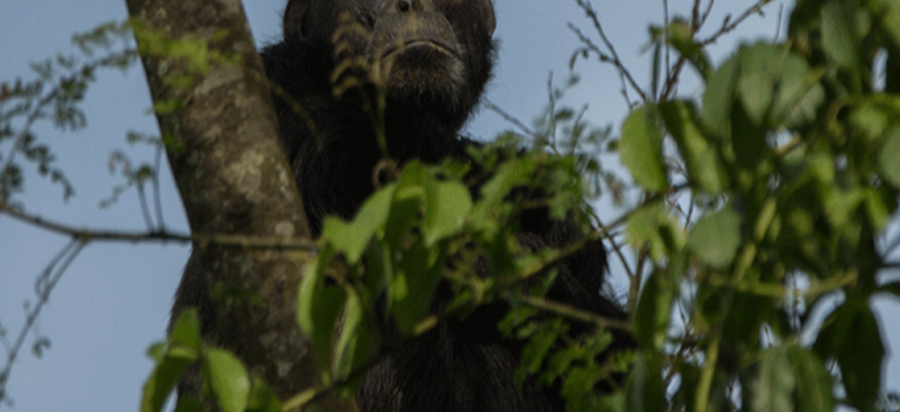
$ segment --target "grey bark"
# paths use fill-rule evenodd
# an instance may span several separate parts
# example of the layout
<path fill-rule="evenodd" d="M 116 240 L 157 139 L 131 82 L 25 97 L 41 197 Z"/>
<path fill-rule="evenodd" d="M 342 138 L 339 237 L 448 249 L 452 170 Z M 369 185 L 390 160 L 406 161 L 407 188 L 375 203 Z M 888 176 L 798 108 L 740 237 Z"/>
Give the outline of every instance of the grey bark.
<path fill-rule="evenodd" d="M 177 101 L 183 106 L 171 112 L 158 112 L 157 117 L 162 133 L 166 136 L 168 157 L 193 233 L 202 235 L 293 240 L 309 238 L 300 196 L 292 174 L 278 141 L 278 127 L 262 67 L 239 0 L 127 0 L 130 16 L 151 33 L 160 33 L 170 40 L 204 39 L 210 51 L 228 59 L 237 55 L 239 63 L 212 62 L 208 71 L 199 70 L 186 59 L 161 50 L 150 36 L 138 36 L 138 43 L 154 103 Z M 223 314 L 214 327 L 217 341 L 242 359 L 251 373 L 264 378 L 282 399 L 319 384 L 320 373 L 312 353 L 311 340 L 297 327 L 295 313 L 297 288 L 304 268 L 310 259 L 309 251 L 256 247 L 240 247 L 210 242 L 203 245 L 194 244 L 194 252 L 211 283 L 246 291 L 251 298 L 215 303 L 217 312 Z M 318 404 L 330 411 L 356 410 L 352 402 L 341 402 L 334 396 L 326 396 Z M 171 80 L 190 77 L 187 87 Z"/>

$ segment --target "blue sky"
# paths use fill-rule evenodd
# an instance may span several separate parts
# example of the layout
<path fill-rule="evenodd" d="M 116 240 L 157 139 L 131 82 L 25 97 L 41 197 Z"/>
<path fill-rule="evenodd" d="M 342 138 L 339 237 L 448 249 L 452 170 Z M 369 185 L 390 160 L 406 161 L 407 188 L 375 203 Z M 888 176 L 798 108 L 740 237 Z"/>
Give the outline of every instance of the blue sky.
<path fill-rule="evenodd" d="M 172 298 L 189 251 L 186 245 L 106 244 L 89 245 L 65 274 L 39 319 L 39 332 L 53 343 L 41 360 L 26 352 L 19 356 L 8 387 L 17 411 L 58 411 L 136 410 L 142 385 L 153 365 L 144 354 L 149 345 L 163 338 Z M 143 146 L 130 146 L 124 141 L 127 131 L 157 134 L 155 120 L 147 113 L 150 102 L 143 74 L 138 67 L 125 74 L 105 71 L 91 88 L 84 106 L 88 116 L 88 129 L 75 133 L 61 133 L 46 127 L 36 129 L 43 140 L 52 144 L 77 193 L 75 198 L 63 205 L 61 188 L 33 178 L 27 182 L 28 191 L 21 199 L 29 211 L 50 219 L 88 228 L 145 230 L 136 195 L 132 190 L 109 209 L 97 207 L 122 180 L 108 172 L 107 161 L 114 150 L 124 151 L 135 164 L 151 160 L 152 151 Z M 498 24 L 496 35 L 501 41 L 497 74 L 488 89 L 488 99 L 528 124 L 546 103 L 546 81 L 551 70 L 559 84 L 569 74 L 568 61 L 578 42 L 565 23 L 573 22 L 590 34 L 592 30 L 573 0 L 495 0 Z M 105 0 L 57 1 L 43 0 L 2 0 L 0 7 L 0 82 L 32 77 L 27 64 L 71 51 L 70 36 L 109 21 L 122 21 L 126 18 L 125 2 Z M 34 280 L 49 260 L 66 244 L 67 240 L 0 216 L 0 323 L 14 336 L 24 321 L 23 301 L 34 300 Z M 648 39 L 647 23 L 662 21 L 662 2 L 658 0 L 594 1 L 608 35 L 637 80 L 647 84 L 649 57 L 638 52 Z M 565 101 L 578 107 L 588 103 L 587 118 L 599 125 L 620 124 L 628 110 L 621 96 L 618 76 L 610 66 L 600 66 L 595 61 L 580 61 L 575 70 L 583 76 L 582 86 L 568 94 Z M 765 18 L 753 17 L 740 30 L 713 47 L 715 60 L 720 63 L 740 41 L 775 37 L 780 2 L 774 2 Z M 257 0 L 245 3 L 257 44 L 271 43 L 278 39 L 283 0 Z M 167 167 L 163 168 L 163 202 L 166 227 L 186 233 L 187 224 Z M 468 126 L 472 136 L 489 137 L 510 126 L 497 115 L 483 110 Z M 754 1 L 717 2 L 711 26 L 716 26 L 726 13 L 737 14 Z M 900 303 L 881 298 L 874 305 L 884 320 L 900 316 Z M 900 391 L 900 363 L 895 358 L 886 368 L 890 388 Z M 685 15 L 689 10 L 689 0 L 670 0 L 670 13 Z M 895 351 L 900 349 L 900 328 L 892 327 L 887 338 Z M 695 97 L 701 90 L 687 81 L 680 93 Z M 601 201 L 600 216 L 612 216 L 617 212 Z M 791 2 L 785 2 L 786 16 Z"/>

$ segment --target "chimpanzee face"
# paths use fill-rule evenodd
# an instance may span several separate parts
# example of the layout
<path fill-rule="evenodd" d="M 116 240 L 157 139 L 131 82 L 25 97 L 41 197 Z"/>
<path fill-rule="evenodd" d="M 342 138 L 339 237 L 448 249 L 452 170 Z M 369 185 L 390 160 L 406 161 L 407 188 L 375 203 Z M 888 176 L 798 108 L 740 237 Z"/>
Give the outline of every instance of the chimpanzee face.
<path fill-rule="evenodd" d="M 490 74 L 493 55 L 492 35 L 496 24 L 491 0 L 290 0 L 284 18 L 285 39 L 303 39 L 332 42 L 338 67 L 366 62 L 373 80 L 384 85 L 389 99 L 419 104 L 424 102 L 460 109 L 467 114 L 477 101 Z"/>

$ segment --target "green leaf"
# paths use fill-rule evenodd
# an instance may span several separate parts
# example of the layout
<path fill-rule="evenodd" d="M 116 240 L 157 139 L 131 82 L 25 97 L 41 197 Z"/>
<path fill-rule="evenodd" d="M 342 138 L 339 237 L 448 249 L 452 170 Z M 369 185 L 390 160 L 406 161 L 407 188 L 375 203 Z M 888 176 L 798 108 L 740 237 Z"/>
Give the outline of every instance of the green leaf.
<path fill-rule="evenodd" d="M 150 377 L 144 385 L 141 406 L 141 412 L 153 412 L 160 411 L 168 397 L 192 364 L 196 361 L 202 349 L 200 337 L 200 327 L 196 309 L 188 308 L 181 313 L 173 326 L 171 334 L 166 345 L 162 346 L 158 345 L 151 349 L 153 356 L 158 362 Z"/>
<path fill-rule="evenodd" d="M 847 301 L 826 319 L 814 345 L 815 352 L 826 359 L 836 355 L 841 374 L 841 380 L 846 391 L 850 404 L 860 410 L 871 410 L 881 387 L 881 369 L 884 356 L 884 348 L 874 315 L 865 300 L 856 298 Z"/>
<path fill-rule="evenodd" d="M 257 377 L 254 377 L 250 393 L 249 392 L 247 407 L 247 412 L 281 412 L 281 403 L 279 398 L 263 380 Z"/>
<path fill-rule="evenodd" d="M 638 250 L 648 245 L 651 258 L 658 262 L 678 251 L 684 246 L 684 232 L 680 224 L 671 216 L 663 205 L 657 202 L 649 206 L 637 210 L 629 217 L 626 232 L 626 240 Z"/>
<path fill-rule="evenodd" d="M 755 72 L 749 72 L 744 68 L 738 81 L 738 86 L 739 96 L 744 107 L 750 119 L 757 125 L 762 124 L 764 120 L 772 101 L 774 93 L 774 85 L 769 73 Z M 744 58 L 761 58 L 756 54 L 752 54 Z"/>
<path fill-rule="evenodd" d="M 626 389 L 626 411 L 632 412 L 657 411 L 664 411 L 669 410 L 665 389 L 662 378 L 662 372 L 666 366 L 658 356 L 644 354 L 638 357 L 633 365 L 628 378 Z"/>
<path fill-rule="evenodd" d="M 879 153 L 879 166 L 883 178 L 896 188 L 900 188 L 900 127 L 894 127 L 887 132 L 884 139 L 884 143 Z"/>
<path fill-rule="evenodd" d="M 740 217 L 731 210 L 726 208 L 702 218 L 689 233 L 687 245 L 697 256 L 703 262 L 714 268 L 725 269 L 734 259 L 741 242 L 740 223 Z"/>
<path fill-rule="evenodd" d="M 900 4 L 893 0 L 869 0 L 870 7 L 873 9 L 873 15 L 877 16 L 881 27 L 887 34 L 892 43 L 895 50 L 900 49 Z"/>
<path fill-rule="evenodd" d="M 696 181 L 700 189 L 710 194 L 719 194 L 725 189 L 727 176 L 720 162 L 717 152 L 707 139 L 700 127 L 696 111 L 690 102 L 675 101 L 663 103 L 660 107 L 660 112 L 664 120 L 667 129 L 676 142 L 680 153 L 686 164 L 689 180 Z"/>
<path fill-rule="evenodd" d="M 178 397 L 174 412 L 204 412 L 207 410 L 199 399 L 193 396 L 183 395 Z"/>
<path fill-rule="evenodd" d="M 669 42 L 676 50 L 694 66 L 704 79 L 708 79 L 711 73 L 711 66 L 709 62 L 709 58 L 705 52 L 705 48 L 695 41 L 694 37 L 694 33 L 689 22 L 679 19 L 675 19 L 668 27 Z"/>
<path fill-rule="evenodd" d="M 781 51 L 783 55 L 777 76 L 774 80 L 778 87 L 772 110 L 772 117 L 776 124 L 794 128 L 810 122 L 815 122 L 818 109 L 825 101 L 825 93 L 824 88 L 818 80 L 820 73 L 809 69 L 807 62 L 797 55 Z"/>
<path fill-rule="evenodd" d="M 731 113 L 735 97 L 735 89 L 739 71 L 738 57 L 734 57 L 725 63 L 713 73 L 708 82 L 703 99 L 703 111 L 701 117 L 708 129 L 715 135 L 721 138 L 731 138 Z"/>
<path fill-rule="evenodd" d="M 144 386 L 142 395 L 141 406 L 141 412 L 156 412 L 161 411 L 167 399 L 189 368 L 193 363 L 195 359 L 181 356 L 165 356 L 156 366 Z"/>
<path fill-rule="evenodd" d="M 794 411 L 794 405 L 791 396 L 796 384 L 796 380 L 783 347 L 775 347 L 765 351 L 760 362 L 757 376 L 753 379 L 750 410 L 761 412 L 773 412 Z"/>
<path fill-rule="evenodd" d="M 328 240 L 338 250 L 343 252 L 349 264 L 354 264 L 358 261 L 369 242 L 379 229 L 383 229 L 389 214 L 391 201 L 396 185 L 389 185 L 375 193 L 365 201 L 351 223 L 347 223 L 337 217 L 329 216 L 325 218 L 322 233 L 322 237 Z"/>
<path fill-rule="evenodd" d="M 630 113 L 623 125 L 621 142 L 619 148 L 622 162 L 630 171 L 636 182 L 650 192 L 658 193 L 668 189 L 668 183 L 662 150 L 662 135 L 659 129 L 659 119 L 656 109 L 652 106 L 641 106 Z"/>
<path fill-rule="evenodd" d="M 410 333 L 419 321 L 428 314 L 434 294 L 440 281 L 445 261 L 443 254 L 435 248 L 429 249 L 421 241 L 417 241 L 404 253 L 403 258 L 398 264 L 390 290 L 393 303 L 391 310 L 401 331 Z"/>
<path fill-rule="evenodd" d="M 326 246 L 309 266 L 304 273 L 298 293 L 297 314 L 298 325 L 313 338 L 313 349 L 324 380 L 329 381 L 327 373 L 330 369 L 331 349 L 335 324 L 341 315 L 341 311 L 347 298 L 345 291 L 340 287 L 333 285 L 326 285 L 324 281 L 330 263 L 334 254 L 333 248 Z"/>
<path fill-rule="evenodd" d="M 521 358 L 522 366 L 516 372 L 516 382 L 522 382 L 527 376 L 538 374 L 542 369 L 548 354 L 555 344 L 560 335 L 564 334 L 568 329 L 566 324 L 558 318 L 551 321 L 541 323 L 535 334 L 528 339 L 521 353 Z"/>
<path fill-rule="evenodd" d="M 787 349 L 787 356 L 794 375 L 796 377 L 795 402 L 798 412 L 809 412 L 830 411 L 834 410 L 834 401 L 832 391 L 833 386 L 831 376 L 825 368 L 822 360 L 806 349 L 791 345 Z"/>
<path fill-rule="evenodd" d="M 662 350 L 665 343 L 673 297 L 671 288 L 665 285 L 667 280 L 664 270 L 655 270 L 651 275 L 642 290 L 634 316 L 634 323 L 635 337 L 640 345 L 644 348 L 656 351 Z"/>
<path fill-rule="evenodd" d="M 250 386 L 250 382 L 247 372 L 240 361 L 227 351 L 218 349 L 209 349 L 204 356 L 203 368 L 206 379 L 216 397 L 219 408 L 224 412 L 243 412 L 246 408 Z"/>
<path fill-rule="evenodd" d="M 374 357 L 376 348 L 374 341 L 374 332 L 366 314 L 366 308 L 357 293 L 349 293 L 344 312 L 343 321 L 337 342 L 334 349 L 334 360 L 332 366 L 332 375 L 337 379 L 347 378 L 355 370 Z"/>
<path fill-rule="evenodd" d="M 536 163 L 532 157 L 523 157 L 504 162 L 493 176 L 481 189 L 481 198 L 478 203 L 488 208 L 492 208 L 502 204 L 512 190 L 518 187 L 528 184 L 532 178 L 537 167 Z"/>
<path fill-rule="evenodd" d="M 826 53 L 840 65 L 846 68 L 853 69 L 860 66 L 857 49 L 858 39 L 856 33 L 855 21 L 857 17 L 856 8 L 848 2 L 838 1 L 829 1 L 822 7 L 821 16 L 822 42 Z"/>
<path fill-rule="evenodd" d="M 752 172 L 757 172 L 761 164 L 765 158 L 766 152 L 771 150 L 766 141 L 766 137 L 768 132 L 764 126 L 753 122 L 743 105 L 735 105 L 731 113 L 731 118 L 732 132 L 731 137 L 732 149 L 736 156 L 736 163 L 741 167 L 748 169 Z"/>
<path fill-rule="evenodd" d="M 190 308 L 181 312 L 177 320 L 173 326 L 168 340 L 170 345 L 179 345 L 198 353 L 201 345 L 200 330 L 200 324 L 196 308 Z"/>
<path fill-rule="evenodd" d="M 426 198 L 425 219 L 423 228 L 426 246 L 430 247 L 439 240 L 456 234 L 462 229 L 467 215 L 472 207 L 472 200 L 467 188 L 459 182 L 438 182 L 426 185 Z"/>

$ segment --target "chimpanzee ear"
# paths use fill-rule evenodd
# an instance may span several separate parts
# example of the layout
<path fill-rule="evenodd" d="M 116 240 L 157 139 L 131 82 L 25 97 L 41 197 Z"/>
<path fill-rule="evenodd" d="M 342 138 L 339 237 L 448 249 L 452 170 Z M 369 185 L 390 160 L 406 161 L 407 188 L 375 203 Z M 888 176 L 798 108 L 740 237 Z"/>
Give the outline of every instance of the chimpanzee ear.
<path fill-rule="evenodd" d="M 289 0 L 283 15 L 283 33 L 284 39 L 300 39 L 304 37 L 304 25 L 309 8 L 310 0 Z"/>

